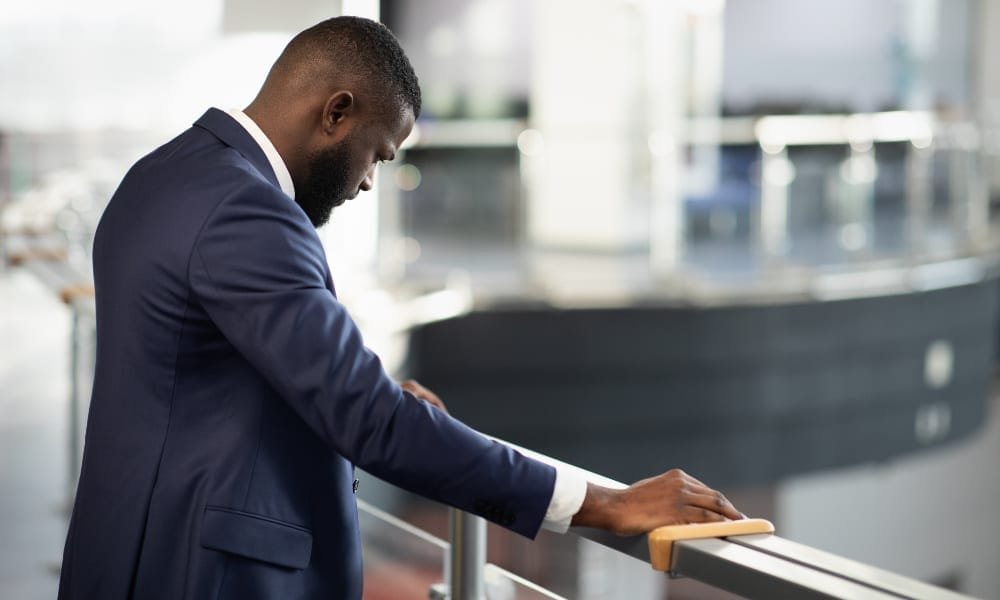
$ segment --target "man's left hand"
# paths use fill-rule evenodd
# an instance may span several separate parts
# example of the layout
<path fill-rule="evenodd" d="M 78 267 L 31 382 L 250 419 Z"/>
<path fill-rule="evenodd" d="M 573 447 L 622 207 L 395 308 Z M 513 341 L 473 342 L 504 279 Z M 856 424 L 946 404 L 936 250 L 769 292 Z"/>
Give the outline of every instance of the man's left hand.
<path fill-rule="evenodd" d="M 406 391 L 412 394 L 421 400 L 425 401 L 446 414 L 448 414 L 448 410 L 442 400 L 435 394 L 414 380 L 410 379 L 400 383 L 400 386 Z"/>

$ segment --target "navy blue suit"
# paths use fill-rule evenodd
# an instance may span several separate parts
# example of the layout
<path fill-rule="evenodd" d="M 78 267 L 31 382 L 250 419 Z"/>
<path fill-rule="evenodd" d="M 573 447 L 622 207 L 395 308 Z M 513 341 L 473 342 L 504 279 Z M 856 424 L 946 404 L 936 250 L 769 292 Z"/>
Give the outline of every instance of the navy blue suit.
<path fill-rule="evenodd" d="M 525 536 L 535 536 L 551 498 L 555 471 L 484 438 L 403 391 L 388 377 L 336 296 L 322 245 L 304 212 L 281 191 L 264 153 L 232 117 L 212 108 L 193 127 L 133 165 L 110 202 L 94 237 L 94 262 L 98 323 L 98 358 L 81 476 L 63 559 L 59 598 L 104 600 L 149 599 L 360 598 L 361 552 L 353 484 L 353 464 L 415 493 L 485 516 Z"/>

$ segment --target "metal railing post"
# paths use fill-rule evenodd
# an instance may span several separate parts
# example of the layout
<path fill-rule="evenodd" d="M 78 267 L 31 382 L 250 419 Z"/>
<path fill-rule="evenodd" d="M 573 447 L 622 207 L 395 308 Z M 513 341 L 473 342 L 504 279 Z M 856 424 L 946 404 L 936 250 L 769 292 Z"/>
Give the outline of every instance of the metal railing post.
<path fill-rule="evenodd" d="M 486 523 L 484 519 L 456 509 L 449 509 L 451 543 L 448 566 L 448 578 L 450 594 L 450 600 L 485 600 L 484 577 L 486 561 Z"/>
<path fill-rule="evenodd" d="M 919 262 L 923 259 L 926 249 L 926 235 L 931 204 L 933 199 L 932 178 L 932 165 L 933 151 L 929 141 L 918 140 L 908 145 L 906 160 L 906 189 L 905 194 L 908 252 L 908 261 L 911 265 Z"/>
<path fill-rule="evenodd" d="M 82 316 L 74 304 L 70 302 L 71 314 L 70 368 L 70 390 L 67 439 L 68 448 L 67 489 L 67 510 L 71 510 L 80 472 L 81 457 L 79 448 L 81 444 L 79 427 L 81 396 L 81 389 L 79 372 L 81 367 Z"/>
<path fill-rule="evenodd" d="M 787 147 L 781 142 L 776 143 L 761 141 L 761 188 L 759 205 L 757 211 L 756 250 L 761 253 L 768 268 L 780 265 L 787 255 L 789 241 L 788 224 L 789 198 L 790 186 L 795 177 L 794 164 L 789 160 Z"/>

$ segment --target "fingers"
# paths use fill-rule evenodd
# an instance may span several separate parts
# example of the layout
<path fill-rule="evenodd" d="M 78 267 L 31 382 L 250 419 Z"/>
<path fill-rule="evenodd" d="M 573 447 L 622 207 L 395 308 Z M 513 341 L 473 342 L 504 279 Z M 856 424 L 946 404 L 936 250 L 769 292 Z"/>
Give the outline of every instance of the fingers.
<path fill-rule="evenodd" d="M 713 521 L 726 519 L 739 520 L 744 517 L 729 501 L 722 493 L 713 490 L 711 493 L 689 493 L 685 499 L 690 508 L 694 510 L 709 513 L 719 518 L 708 518 L 699 520 Z"/>
<path fill-rule="evenodd" d="M 448 410 L 442 400 L 435 394 L 414 380 L 410 379 L 400 383 L 400 387 L 406 391 L 412 394 L 416 397 L 427 402 L 436 408 L 447 414 Z"/>
<path fill-rule="evenodd" d="M 683 480 L 687 487 L 681 488 L 688 493 L 689 497 L 687 501 L 691 505 L 717 513 L 727 518 L 735 520 L 745 518 L 722 493 L 707 486 L 699 480 L 679 469 L 667 473 L 674 473 L 674 476 Z"/>
<path fill-rule="evenodd" d="M 690 523 L 722 522 L 728 520 L 724 515 L 711 510 L 694 506 L 689 506 L 685 508 L 683 513 L 685 522 Z"/>
<path fill-rule="evenodd" d="M 693 476 L 680 469 L 676 469 L 685 479 L 694 484 L 703 488 L 711 490 L 711 488 L 701 481 Z"/>

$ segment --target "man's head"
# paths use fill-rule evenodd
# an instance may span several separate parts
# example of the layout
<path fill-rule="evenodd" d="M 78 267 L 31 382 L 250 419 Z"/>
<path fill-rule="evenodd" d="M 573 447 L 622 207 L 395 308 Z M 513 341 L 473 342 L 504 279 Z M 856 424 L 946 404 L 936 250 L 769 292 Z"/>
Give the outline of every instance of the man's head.
<path fill-rule="evenodd" d="M 296 189 L 296 200 L 317 228 L 327 221 L 333 208 L 371 187 L 376 163 L 393 159 L 401 143 L 408 135 L 421 108 L 420 90 L 413 68 L 392 33 L 380 23 L 356 17 L 337 17 L 320 23 L 298 34 L 287 46 L 271 70 L 258 96 L 246 110 L 273 142 L 288 167 Z"/>

